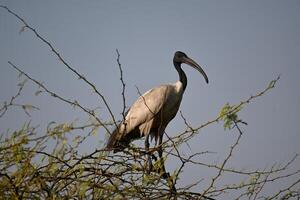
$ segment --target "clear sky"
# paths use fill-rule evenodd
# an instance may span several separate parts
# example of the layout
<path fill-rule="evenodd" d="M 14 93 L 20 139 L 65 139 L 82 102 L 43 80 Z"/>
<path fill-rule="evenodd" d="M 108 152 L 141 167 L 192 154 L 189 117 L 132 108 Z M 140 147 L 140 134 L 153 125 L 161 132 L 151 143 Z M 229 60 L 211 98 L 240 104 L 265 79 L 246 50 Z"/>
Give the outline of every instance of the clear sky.
<path fill-rule="evenodd" d="M 117 119 L 121 119 L 122 103 L 120 82 L 115 49 L 119 48 L 126 86 L 126 102 L 129 107 L 139 95 L 135 86 L 142 92 L 164 83 L 171 83 L 178 80 L 177 72 L 173 69 L 172 59 L 175 51 L 180 50 L 186 53 L 203 67 L 211 83 L 207 85 L 201 75 L 191 68 L 183 66 L 188 78 L 188 85 L 180 109 L 189 122 L 196 127 L 217 116 L 221 107 L 226 103 L 238 103 L 266 87 L 269 82 L 280 74 L 281 78 L 276 88 L 247 106 L 240 114 L 241 118 L 250 125 L 243 127 L 244 134 L 240 146 L 229 165 L 233 167 L 253 169 L 269 167 L 274 163 L 284 162 L 300 151 L 299 115 L 300 111 L 300 0 L 279 1 L 275 0 L 236 1 L 232 0 L 224 1 L 176 1 L 172 0 L 162 1 L 115 1 L 63 1 L 59 0 L 49 1 L 29 0 L 25 1 L 0 1 L 21 16 L 52 44 L 73 67 L 94 83 L 106 97 Z M 34 77 L 44 83 L 52 90 L 70 99 L 76 99 L 91 108 L 100 106 L 100 117 L 105 120 L 108 115 L 100 99 L 91 94 L 91 90 L 66 69 L 43 43 L 38 40 L 31 32 L 25 31 L 20 34 L 21 24 L 4 10 L 0 8 L 0 102 L 7 100 L 17 91 L 18 74 L 6 63 L 9 59 Z M 1 132 L 9 128 L 16 129 L 23 124 L 24 120 L 43 125 L 51 121 L 61 122 L 87 118 L 87 116 L 46 95 L 35 97 L 34 93 L 38 88 L 33 84 L 28 84 L 20 101 L 31 103 L 41 108 L 29 118 L 21 111 L 14 109 L 4 118 L 0 120 Z M 190 143 L 192 151 L 214 151 L 219 153 L 210 156 L 209 160 L 220 162 L 232 143 L 232 133 L 224 130 L 221 123 L 200 130 L 202 134 L 194 138 Z M 169 125 L 166 131 L 171 135 L 176 135 L 186 128 L 179 114 Z M 203 178 L 203 169 L 190 167 L 180 183 L 188 183 L 191 179 Z M 100 145 L 99 141 L 104 139 L 104 134 L 101 130 L 97 136 L 99 140 L 95 140 L 85 147 L 86 152 L 90 152 Z M 170 162 L 167 167 L 175 169 L 176 162 Z"/>

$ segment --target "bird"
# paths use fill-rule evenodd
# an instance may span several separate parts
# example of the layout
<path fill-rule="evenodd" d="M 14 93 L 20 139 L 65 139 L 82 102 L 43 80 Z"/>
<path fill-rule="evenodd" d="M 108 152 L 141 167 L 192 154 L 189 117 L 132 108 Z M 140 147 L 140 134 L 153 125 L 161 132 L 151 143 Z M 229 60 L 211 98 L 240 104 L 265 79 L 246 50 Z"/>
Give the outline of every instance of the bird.
<path fill-rule="evenodd" d="M 162 151 L 161 146 L 164 133 L 165 130 L 170 121 L 175 117 L 179 109 L 183 95 L 187 86 L 187 78 L 185 73 L 181 67 L 182 64 L 186 64 L 192 67 L 198 71 L 203 75 L 207 84 L 209 82 L 208 78 L 202 67 L 184 53 L 180 51 L 174 53 L 173 64 L 179 75 L 179 80 L 172 84 L 165 84 L 151 89 L 139 97 L 127 111 L 123 120 L 112 133 L 109 138 L 106 147 L 109 150 L 115 153 L 123 150 L 128 147 L 131 141 L 144 137 L 145 137 L 145 148 L 147 152 L 149 149 L 149 137 L 154 138 L 155 140 L 155 145 L 159 147 L 158 153 L 160 158 L 162 157 Z"/>

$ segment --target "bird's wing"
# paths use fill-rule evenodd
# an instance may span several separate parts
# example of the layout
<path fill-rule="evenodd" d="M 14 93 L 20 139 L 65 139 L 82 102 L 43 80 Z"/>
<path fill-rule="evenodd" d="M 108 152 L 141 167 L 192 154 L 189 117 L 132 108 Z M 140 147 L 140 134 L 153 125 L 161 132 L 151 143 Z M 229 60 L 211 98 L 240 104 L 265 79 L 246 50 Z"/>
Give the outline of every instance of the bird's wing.
<path fill-rule="evenodd" d="M 127 124 L 121 128 L 124 130 L 120 131 L 121 132 L 125 133 L 125 134 L 130 132 L 140 125 L 151 120 L 155 115 L 159 112 L 166 102 L 170 89 L 168 85 L 163 85 L 152 89 L 148 91 L 137 99 L 137 100 L 131 107 L 128 111 L 128 112 L 125 118 L 125 123 L 122 124 Z"/>

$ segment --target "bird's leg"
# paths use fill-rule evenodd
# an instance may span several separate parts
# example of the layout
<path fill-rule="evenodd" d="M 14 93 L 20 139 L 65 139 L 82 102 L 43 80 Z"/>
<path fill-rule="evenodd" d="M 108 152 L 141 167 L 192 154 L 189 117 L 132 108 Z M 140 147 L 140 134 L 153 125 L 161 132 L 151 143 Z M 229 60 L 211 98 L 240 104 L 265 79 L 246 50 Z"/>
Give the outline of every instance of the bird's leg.
<path fill-rule="evenodd" d="M 159 145 L 158 152 L 160 160 L 160 169 L 161 167 L 160 173 L 164 179 L 166 179 L 172 192 L 172 193 L 176 193 L 176 189 L 173 181 L 172 178 L 171 178 L 169 173 L 167 173 L 165 168 L 164 161 L 162 155 L 163 157 L 163 152 L 162 145 L 161 147 L 163 135 L 161 134 L 159 138 Z"/>
<path fill-rule="evenodd" d="M 161 171 L 160 169 L 161 175 L 164 177 L 162 178 L 167 178 L 167 174 L 165 169 L 163 157 L 163 150 L 161 145 L 162 143 L 162 135 L 160 135 L 159 138 L 158 147 L 159 145 L 158 150 L 158 151 L 160 162 L 160 167 Z"/>
<path fill-rule="evenodd" d="M 151 134 L 148 134 L 145 139 L 145 148 L 147 156 L 148 167 L 147 172 L 149 175 L 152 170 L 152 165 L 151 156 L 149 150 L 150 143 L 149 142 L 149 135 Z"/>

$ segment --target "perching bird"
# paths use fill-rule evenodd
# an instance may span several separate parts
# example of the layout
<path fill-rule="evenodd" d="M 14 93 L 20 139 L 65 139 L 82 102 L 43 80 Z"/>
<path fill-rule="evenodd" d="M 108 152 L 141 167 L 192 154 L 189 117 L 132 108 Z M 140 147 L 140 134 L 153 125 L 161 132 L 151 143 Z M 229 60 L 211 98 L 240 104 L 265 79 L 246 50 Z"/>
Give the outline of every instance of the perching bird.
<path fill-rule="evenodd" d="M 161 145 L 164 132 L 168 124 L 176 115 L 180 106 L 183 94 L 187 85 L 187 78 L 184 72 L 181 68 L 182 63 L 189 65 L 199 71 L 204 77 L 206 82 L 208 83 L 208 77 L 200 66 L 183 52 L 177 51 L 174 56 L 173 63 L 179 75 L 179 81 L 173 84 L 168 84 L 153 88 L 141 96 L 136 101 L 127 112 L 125 118 L 113 132 L 110 137 L 107 144 L 107 149 L 116 152 L 120 151 L 128 147 L 130 142 L 133 140 L 146 136 L 145 143 L 146 150 L 149 150 L 149 136 L 155 139 L 155 144 Z M 162 157 L 162 149 L 159 153 L 159 156 Z"/>

